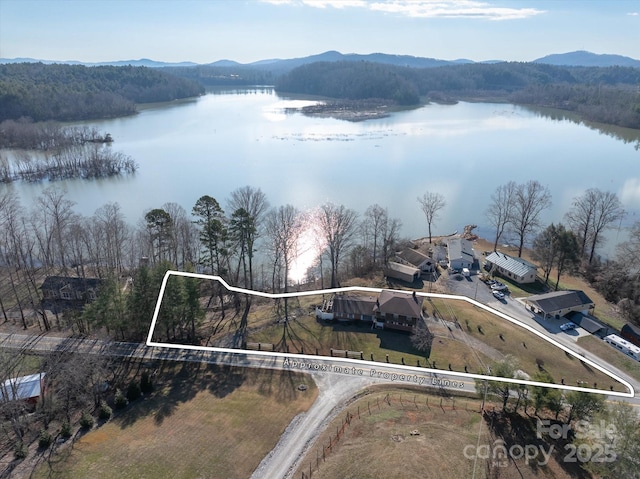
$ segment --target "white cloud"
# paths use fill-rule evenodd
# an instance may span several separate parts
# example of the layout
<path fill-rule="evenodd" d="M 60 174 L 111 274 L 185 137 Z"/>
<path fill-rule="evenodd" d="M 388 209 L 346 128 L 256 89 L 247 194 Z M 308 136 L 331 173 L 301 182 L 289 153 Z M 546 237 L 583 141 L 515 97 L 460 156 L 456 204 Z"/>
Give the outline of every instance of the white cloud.
<path fill-rule="evenodd" d="M 495 20 L 509 20 L 526 18 L 544 13 L 544 11 L 533 8 L 515 8 L 494 6 L 487 2 L 475 0 L 380 0 L 376 1 L 354 0 L 262 0 L 263 2 L 278 5 L 304 5 L 316 8 L 364 8 L 379 12 L 396 14 L 416 18 L 471 18 Z M 631 12 L 629 15 L 638 15 Z"/>
<path fill-rule="evenodd" d="M 399 13 L 410 17 L 425 18 L 443 17 L 448 18 L 473 18 L 495 20 L 508 20 L 525 18 L 544 13 L 544 11 L 531 8 L 513 8 L 493 6 L 486 2 L 471 0 L 440 1 L 436 0 L 392 0 L 390 1 L 381 1 L 370 4 L 372 9 L 391 13 Z"/>
<path fill-rule="evenodd" d="M 620 194 L 620 198 L 623 204 L 628 207 L 636 208 L 640 208 L 640 178 L 628 178 L 622 187 Z"/>
<path fill-rule="evenodd" d="M 630 12 L 626 14 L 629 16 L 639 16 L 640 14 L 640 13 L 636 12 Z"/>

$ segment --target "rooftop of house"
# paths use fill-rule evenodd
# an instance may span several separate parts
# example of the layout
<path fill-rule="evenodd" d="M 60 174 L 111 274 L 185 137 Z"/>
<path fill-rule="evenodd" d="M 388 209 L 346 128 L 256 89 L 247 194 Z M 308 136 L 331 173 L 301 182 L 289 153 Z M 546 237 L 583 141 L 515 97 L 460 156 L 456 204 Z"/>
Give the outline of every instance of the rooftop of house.
<path fill-rule="evenodd" d="M 101 280 L 97 278 L 86 278 L 62 276 L 47 276 L 41 286 L 41 289 L 46 290 L 59 290 L 67 286 L 76 291 L 86 291 L 90 289 L 96 289 L 101 284 Z"/>
<path fill-rule="evenodd" d="M 415 293 L 406 293 L 394 291 L 383 290 L 380 294 L 378 299 L 379 303 L 377 307 L 380 312 L 384 314 L 388 313 L 402 315 L 410 317 L 421 317 L 423 298 L 424 297 L 415 295 Z"/>
<path fill-rule="evenodd" d="M 513 257 L 501 252 L 493 252 L 486 257 L 486 261 L 492 263 L 517 276 L 523 277 L 533 271 L 537 270 L 537 266 L 528 261 L 518 257 Z"/>
<path fill-rule="evenodd" d="M 374 315 L 374 308 L 376 304 L 377 298 L 373 296 L 340 295 L 339 295 L 336 295 L 333 299 L 333 313 L 347 314 Z"/>
<path fill-rule="evenodd" d="M 452 238 L 447 241 L 448 253 L 449 259 L 461 259 L 473 262 L 474 258 L 474 254 L 472 246 L 472 243 L 468 240 L 460 238 Z"/>
<path fill-rule="evenodd" d="M 541 310 L 547 313 L 558 311 L 565 309 L 579 307 L 590 307 L 595 306 L 593 302 L 583 291 L 577 290 L 572 291 L 558 291 L 537 295 L 531 296 L 525 299 L 525 302 L 535 305 Z"/>
<path fill-rule="evenodd" d="M 412 275 L 420 274 L 420 270 L 412 266 L 406 265 L 398 262 L 388 261 L 387 269 L 407 274 Z"/>
<path fill-rule="evenodd" d="M 430 257 L 423 253 L 418 250 L 411 248 L 405 248 L 405 249 L 397 253 L 398 257 L 416 267 L 418 267 L 427 261 L 432 261 Z"/>

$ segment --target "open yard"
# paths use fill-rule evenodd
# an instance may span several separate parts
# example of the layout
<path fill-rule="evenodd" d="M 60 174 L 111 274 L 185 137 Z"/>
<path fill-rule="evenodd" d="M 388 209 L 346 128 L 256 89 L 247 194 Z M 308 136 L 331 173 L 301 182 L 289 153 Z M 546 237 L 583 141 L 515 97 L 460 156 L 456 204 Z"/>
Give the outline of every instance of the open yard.
<path fill-rule="evenodd" d="M 64 478 L 162 478 L 247 478 L 275 445 L 286 427 L 296 415 L 308 409 L 317 396 L 317 389 L 309 376 L 286 372 L 220 367 L 186 363 L 168 367 L 159 379 L 156 391 L 151 396 L 134 402 L 104 425 L 84 435 L 72 445 L 62 447 L 49 463 L 42 463 L 35 477 Z M 297 389 L 302 383 L 307 387 L 304 391 Z"/>
<path fill-rule="evenodd" d="M 448 368 L 450 364 L 452 370 L 463 371 L 466 366 L 470 372 L 480 370 L 479 354 L 482 361 L 489 360 L 484 354 L 475 352 L 466 344 L 451 337 L 435 336 L 429 355 L 419 351 L 412 346 L 410 334 L 370 328 L 370 323 L 353 324 L 325 322 L 309 315 L 295 320 L 278 324 L 250 334 L 247 341 L 273 344 L 281 351 L 302 352 L 329 356 L 332 350 L 362 351 L 363 359 L 384 362 L 388 361 L 395 364 L 401 364 L 404 358 L 405 364 L 415 366 L 420 362 L 421 367 L 435 361 L 437 367 Z"/>
<path fill-rule="evenodd" d="M 495 426 L 491 414 L 481 417 L 479 400 L 463 398 L 444 398 L 408 388 L 373 388 L 366 395 L 352 404 L 329 425 L 299 465 L 295 478 L 331 479 L 335 478 L 384 479 L 391 477 L 442 479 L 475 477 L 488 477 L 505 479 L 518 478 L 557 478 L 586 477 L 571 463 L 566 470 L 558 461 L 563 455 L 552 455 L 548 465 L 540 466 L 533 459 L 527 464 L 524 458 L 502 461 L 493 458 L 493 447 L 504 439 L 506 446 L 527 444 L 525 437 L 513 442 L 505 430 Z M 550 445 L 539 442 L 531 443 L 548 451 Z M 491 451 L 488 459 L 483 458 L 483 447 Z M 528 420 L 514 415 L 519 424 Z"/>

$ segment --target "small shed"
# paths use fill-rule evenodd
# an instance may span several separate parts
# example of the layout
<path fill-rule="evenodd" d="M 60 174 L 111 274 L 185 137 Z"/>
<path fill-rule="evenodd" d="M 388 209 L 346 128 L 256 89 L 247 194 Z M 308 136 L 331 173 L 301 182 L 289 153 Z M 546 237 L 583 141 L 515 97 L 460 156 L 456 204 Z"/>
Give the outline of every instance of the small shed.
<path fill-rule="evenodd" d="M 8 379 L 4 381 L 0 390 L 0 401 L 5 402 L 17 400 L 22 400 L 30 403 L 35 404 L 44 392 L 44 381 L 45 373 L 34 374 Z"/>
<path fill-rule="evenodd" d="M 385 277 L 390 278 L 398 279 L 408 283 L 412 283 L 420 278 L 421 274 L 421 270 L 412 266 L 411 266 L 396 262 L 389 262 L 387 267 L 385 270 Z"/>

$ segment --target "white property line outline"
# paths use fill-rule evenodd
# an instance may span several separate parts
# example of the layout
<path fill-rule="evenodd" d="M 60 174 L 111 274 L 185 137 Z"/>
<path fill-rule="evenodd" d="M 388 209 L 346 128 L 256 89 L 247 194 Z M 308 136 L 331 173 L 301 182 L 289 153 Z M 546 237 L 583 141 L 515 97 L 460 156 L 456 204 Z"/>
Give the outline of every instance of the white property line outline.
<path fill-rule="evenodd" d="M 635 390 L 630 383 L 589 359 L 581 356 L 552 338 L 548 337 L 527 324 L 523 323 L 501 312 L 466 296 L 419 292 L 415 291 L 416 295 L 429 298 L 461 300 L 469 303 L 527 330 L 535 335 L 624 385 L 630 392 L 621 392 L 552 383 L 546 383 L 522 379 L 508 378 L 478 374 L 419 367 L 367 361 L 366 364 L 378 364 L 382 367 L 410 371 L 414 373 L 430 373 L 435 376 L 442 375 L 474 379 L 513 383 L 523 385 L 601 394 L 606 396 L 635 397 Z M 185 345 L 151 341 L 154 332 L 167 282 L 171 275 L 218 281 L 229 291 L 247 294 L 271 299 L 286 298 L 355 291 L 379 293 L 386 289 L 355 286 L 298 292 L 282 293 L 269 293 L 251 290 L 230 285 L 220 276 L 169 270 L 164 275 L 146 342 L 147 347 L 157 347 L 237 354 L 254 354 L 267 357 L 297 359 L 303 359 L 315 361 L 328 361 L 362 365 L 364 360 L 347 358 L 331 357 L 300 354 L 211 347 L 207 346 Z M 396 290 L 390 290 L 404 293 L 408 291 Z"/>

